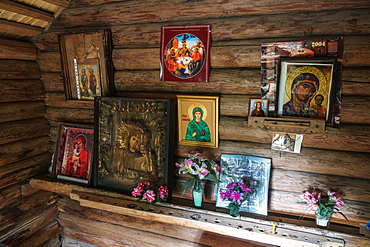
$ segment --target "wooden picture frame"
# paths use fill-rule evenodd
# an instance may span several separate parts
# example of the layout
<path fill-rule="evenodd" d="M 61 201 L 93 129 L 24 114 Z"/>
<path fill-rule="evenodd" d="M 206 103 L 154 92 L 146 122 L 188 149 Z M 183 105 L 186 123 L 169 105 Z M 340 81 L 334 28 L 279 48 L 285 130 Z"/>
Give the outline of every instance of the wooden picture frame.
<path fill-rule="evenodd" d="M 92 126 L 71 124 L 62 123 L 58 125 L 58 133 L 56 142 L 52 170 L 52 174 L 53 178 L 71 181 L 86 184 L 90 184 L 91 180 L 94 144 L 94 127 Z"/>
<path fill-rule="evenodd" d="M 268 115 L 268 99 L 250 99 L 249 101 L 249 105 L 248 116 L 251 117 L 267 117 Z"/>
<path fill-rule="evenodd" d="M 204 96 L 182 95 L 177 95 L 178 111 L 178 143 L 182 145 L 198 146 L 203 147 L 218 148 L 219 138 L 218 132 L 219 128 L 219 96 Z"/>
<path fill-rule="evenodd" d="M 278 91 L 277 112 L 277 116 L 284 116 L 323 119 L 330 124 L 332 121 L 334 105 L 334 101 L 338 88 L 336 84 L 336 59 L 281 59 L 280 63 Z"/>
<path fill-rule="evenodd" d="M 69 100 L 93 100 L 95 96 L 112 96 L 115 94 L 115 90 L 113 80 L 113 65 L 111 56 L 112 48 L 110 35 L 110 31 L 106 30 L 97 30 L 99 31 L 81 32 L 76 32 L 59 35 L 59 42 L 62 64 L 66 97 Z"/>
<path fill-rule="evenodd" d="M 195 82 L 208 82 L 210 74 L 210 54 L 211 32 L 211 25 L 192 25 L 190 26 L 165 26 L 161 27 L 160 60 L 161 70 L 160 77 L 162 81 L 172 81 Z"/>
<path fill-rule="evenodd" d="M 95 186 L 109 190 L 113 190 L 126 194 L 131 195 L 132 190 L 140 182 L 148 181 L 168 186 L 171 192 L 171 180 L 173 164 L 169 165 L 171 159 L 168 152 L 170 143 L 170 101 L 167 99 L 150 99 L 128 98 L 102 97 L 95 97 L 95 126 L 96 138 L 94 182 Z M 169 195 L 168 200 L 172 197 Z"/>
<path fill-rule="evenodd" d="M 221 169 L 216 198 L 216 208 L 220 211 L 225 211 L 230 201 L 223 201 L 220 196 L 220 192 L 225 189 L 228 184 L 232 182 L 240 182 L 252 189 L 253 193 L 249 196 L 248 200 L 243 203 L 240 208 L 240 212 L 262 215 L 267 215 L 268 203 L 268 195 L 270 176 L 270 172 L 273 159 L 254 156 L 231 154 L 221 154 L 220 159 Z"/>

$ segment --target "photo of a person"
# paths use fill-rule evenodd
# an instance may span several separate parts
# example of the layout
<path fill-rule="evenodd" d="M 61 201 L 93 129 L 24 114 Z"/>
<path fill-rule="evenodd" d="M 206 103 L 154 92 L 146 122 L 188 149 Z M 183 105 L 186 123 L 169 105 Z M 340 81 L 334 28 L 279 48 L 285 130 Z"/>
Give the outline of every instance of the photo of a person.
<path fill-rule="evenodd" d="M 78 81 L 80 98 L 85 99 L 94 99 L 95 96 L 101 96 L 101 90 L 99 65 L 97 60 L 95 61 L 96 60 L 88 62 L 79 64 L 78 65 Z"/>
<path fill-rule="evenodd" d="M 186 140 L 197 141 L 206 142 L 210 142 L 211 140 L 211 136 L 209 128 L 206 122 L 202 119 L 203 117 L 203 110 L 199 107 L 195 107 L 192 112 L 193 118 L 194 119 L 189 122 L 186 133 Z"/>
<path fill-rule="evenodd" d="M 267 116 L 268 110 L 267 112 L 268 100 L 264 99 L 251 99 L 249 103 L 250 104 L 249 107 L 250 107 L 249 114 L 250 117 L 263 117 Z"/>

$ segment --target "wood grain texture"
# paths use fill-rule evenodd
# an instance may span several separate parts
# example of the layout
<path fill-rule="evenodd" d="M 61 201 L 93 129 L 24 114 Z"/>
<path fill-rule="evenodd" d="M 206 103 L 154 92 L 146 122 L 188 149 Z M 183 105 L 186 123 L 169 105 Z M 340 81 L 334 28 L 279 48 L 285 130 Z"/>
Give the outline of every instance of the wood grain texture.
<path fill-rule="evenodd" d="M 0 86 L 2 90 L 1 93 L 0 102 L 5 102 L 28 101 L 36 101 L 44 99 L 45 92 L 43 89 L 43 85 L 41 81 L 36 79 L 28 79 L 24 80 L 14 79 L 9 78 L 9 80 L 4 80 L 0 79 Z M 28 89 L 32 88 L 32 90 Z M 7 110 L 2 110 L 5 111 Z"/>

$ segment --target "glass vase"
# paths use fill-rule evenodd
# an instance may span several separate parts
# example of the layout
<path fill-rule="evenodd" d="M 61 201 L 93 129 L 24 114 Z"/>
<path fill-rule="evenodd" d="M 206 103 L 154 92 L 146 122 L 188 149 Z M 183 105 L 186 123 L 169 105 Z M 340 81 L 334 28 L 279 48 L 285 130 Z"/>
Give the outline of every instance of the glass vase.
<path fill-rule="evenodd" d="M 328 228 L 330 223 L 331 215 L 325 216 L 326 215 L 321 215 L 317 213 L 315 213 L 316 223 L 317 226 L 323 228 Z"/>
<path fill-rule="evenodd" d="M 201 185 L 201 181 L 197 179 L 196 178 L 195 183 L 192 192 L 194 206 L 200 208 L 202 207 L 204 191 Z"/>

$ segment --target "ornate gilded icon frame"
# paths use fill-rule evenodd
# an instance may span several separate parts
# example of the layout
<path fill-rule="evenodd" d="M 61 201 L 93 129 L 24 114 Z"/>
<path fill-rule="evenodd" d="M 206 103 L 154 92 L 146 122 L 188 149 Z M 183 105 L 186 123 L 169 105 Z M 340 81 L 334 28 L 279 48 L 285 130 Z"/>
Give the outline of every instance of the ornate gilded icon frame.
<path fill-rule="evenodd" d="M 161 185 L 166 185 L 170 188 L 170 172 L 172 166 L 168 165 L 170 161 L 169 153 L 170 139 L 170 101 L 167 99 L 150 99 L 128 98 L 102 97 L 95 97 L 95 133 L 96 131 L 94 186 L 125 193 L 123 194 L 131 194 L 132 190 L 138 183 L 146 181 L 157 183 Z"/>

